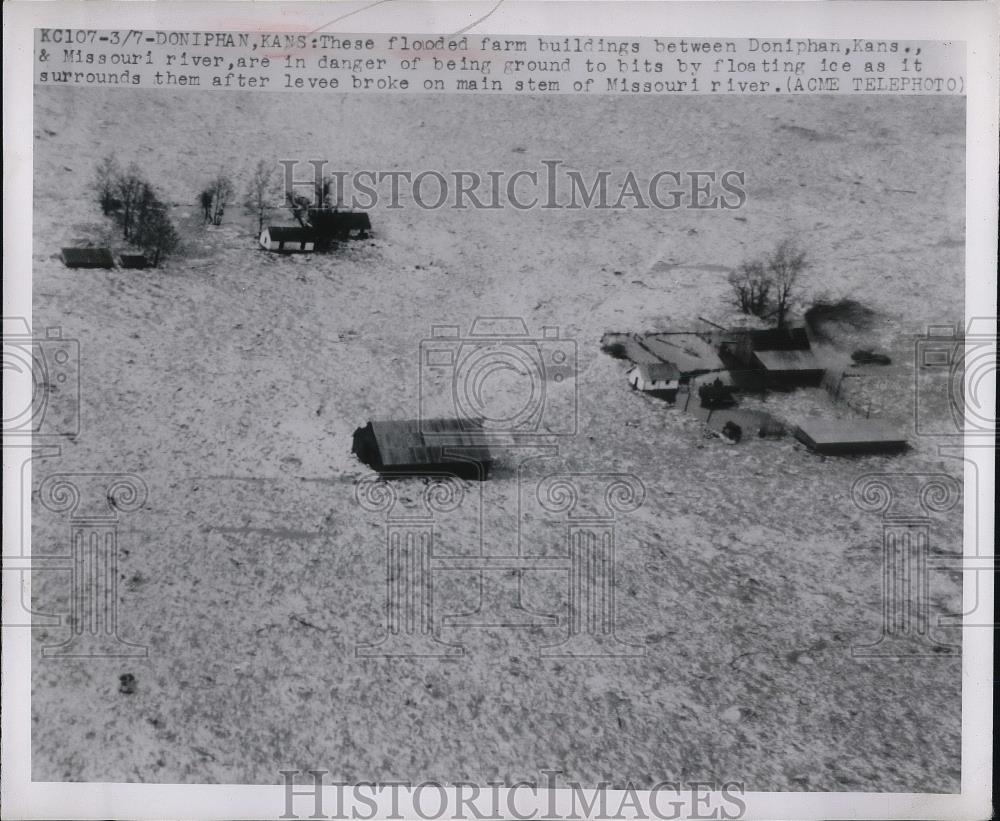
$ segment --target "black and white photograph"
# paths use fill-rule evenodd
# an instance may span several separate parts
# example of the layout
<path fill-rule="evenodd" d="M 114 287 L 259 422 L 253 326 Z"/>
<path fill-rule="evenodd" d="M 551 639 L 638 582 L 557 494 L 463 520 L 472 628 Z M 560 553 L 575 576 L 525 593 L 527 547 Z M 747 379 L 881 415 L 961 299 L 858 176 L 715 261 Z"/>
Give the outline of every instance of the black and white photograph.
<path fill-rule="evenodd" d="M 25 640 L 29 781 L 75 784 L 272 786 L 253 817 L 752 818 L 755 793 L 910 794 L 911 807 L 882 817 L 937 817 L 920 800 L 976 792 L 989 816 L 988 782 L 970 784 L 967 709 L 971 637 L 992 644 L 992 475 L 996 366 L 996 203 L 970 214 L 969 141 L 997 135 L 971 132 L 966 51 L 944 37 L 679 37 L 664 27 L 628 34 L 490 34 L 494 20 L 425 34 L 364 35 L 366 18 L 308 31 L 293 20 L 237 33 L 235 8 L 229 26 L 117 24 L 26 29 L 21 46 L 35 55 L 30 111 L 30 196 L 4 199 L 25 228 L 4 240 L 30 250 L 28 281 L 30 311 L 4 310 L 4 371 L 31 381 L 21 406 L 4 394 L 4 636 Z M 971 276 L 970 218 L 983 217 L 995 257 Z M 109 804 L 101 817 L 155 817 L 155 805 L 122 814 Z"/>

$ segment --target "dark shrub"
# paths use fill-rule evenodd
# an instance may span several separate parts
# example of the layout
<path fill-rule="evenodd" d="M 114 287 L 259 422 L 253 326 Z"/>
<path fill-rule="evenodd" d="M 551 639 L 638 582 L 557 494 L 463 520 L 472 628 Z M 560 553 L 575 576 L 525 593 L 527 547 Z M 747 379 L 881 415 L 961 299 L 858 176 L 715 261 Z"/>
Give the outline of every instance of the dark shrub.
<path fill-rule="evenodd" d="M 852 360 L 857 364 L 864 364 L 887 365 L 891 365 L 891 358 L 887 355 L 866 349 L 859 349 L 852 352 Z"/>

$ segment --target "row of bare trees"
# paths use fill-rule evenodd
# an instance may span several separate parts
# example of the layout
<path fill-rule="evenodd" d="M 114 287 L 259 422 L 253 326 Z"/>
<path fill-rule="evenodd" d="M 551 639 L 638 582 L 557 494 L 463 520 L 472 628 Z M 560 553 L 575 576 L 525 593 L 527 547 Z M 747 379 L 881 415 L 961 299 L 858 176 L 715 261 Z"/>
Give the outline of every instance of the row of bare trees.
<path fill-rule="evenodd" d="M 805 253 L 793 239 L 786 239 L 779 243 L 773 252 L 763 258 L 744 261 L 729 277 L 736 305 L 744 313 L 766 319 L 774 319 L 779 328 L 785 327 L 801 274 L 807 266 Z"/>
<path fill-rule="evenodd" d="M 102 213 L 116 222 L 125 240 L 143 250 L 153 266 L 175 251 L 179 244 L 179 236 L 169 216 L 167 204 L 162 202 L 153 186 L 143 176 L 141 168 L 133 162 L 123 169 L 114 154 L 109 154 L 97 164 L 93 185 Z M 256 217 L 258 233 L 262 230 L 270 214 L 282 200 L 277 184 L 276 166 L 260 159 L 253 170 L 244 193 L 243 205 L 246 212 Z M 236 196 L 236 187 L 229 173 L 222 169 L 201 190 L 199 201 L 205 223 L 220 226 L 226 212 Z M 290 206 L 295 214 L 293 202 Z"/>
<path fill-rule="evenodd" d="M 276 208 L 281 196 L 276 184 L 275 166 L 264 160 L 259 160 L 252 172 L 245 190 L 242 204 L 246 213 L 255 217 L 258 233 L 263 230 L 270 212 Z M 236 188 L 231 174 L 221 168 L 218 173 L 208 182 L 199 195 L 199 201 L 204 222 L 216 226 L 221 225 L 227 208 L 231 205 L 236 195 Z"/>
<path fill-rule="evenodd" d="M 292 217 L 303 227 L 312 225 L 317 215 L 328 212 L 335 208 L 333 195 L 334 189 L 333 178 L 329 176 L 316 181 L 312 198 L 281 191 L 277 166 L 262 159 L 257 162 L 249 177 L 242 201 L 244 212 L 256 218 L 258 234 L 262 231 L 268 220 L 270 213 L 282 204 L 289 209 Z M 205 187 L 200 196 L 200 200 L 204 221 L 214 225 L 220 225 L 226 209 L 232 202 L 236 189 L 231 177 L 226 171 L 220 171 Z"/>
<path fill-rule="evenodd" d="M 145 179 L 139 166 L 134 162 L 122 169 L 114 155 L 110 154 L 99 162 L 95 172 L 94 186 L 102 212 L 106 216 L 111 217 L 119 227 L 125 240 L 143 251 L 152 265 L 156 266 L 167 256 L 176 250 L 179 244 L 179 236 L 168 214 L 168 206 L 161 201 L 154 187 Z"/>

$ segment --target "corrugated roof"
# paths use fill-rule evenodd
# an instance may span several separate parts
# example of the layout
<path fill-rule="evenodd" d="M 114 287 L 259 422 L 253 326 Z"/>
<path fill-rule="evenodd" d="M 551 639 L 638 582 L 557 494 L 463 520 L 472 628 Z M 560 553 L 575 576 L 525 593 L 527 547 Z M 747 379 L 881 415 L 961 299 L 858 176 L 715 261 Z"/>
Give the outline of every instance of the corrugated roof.
<path fill-rule="evenodd" d="M 483 439 L 482 425 L 450 419 L 433 419 L 429 420 L 394 420 L 370 422 L 382 465 L 386 467 L 401 467 L 440 464 L 467 461 L 486 463 L 492 462 L 492 454 Z"/>
<path fill-rule="evenodd" d="M 62 248 L 61 253 L 64 263 L 69 267 L 95 267 L 110 268 L 114 267 L 114 261 L 110 250 L 106 248 Z"/>

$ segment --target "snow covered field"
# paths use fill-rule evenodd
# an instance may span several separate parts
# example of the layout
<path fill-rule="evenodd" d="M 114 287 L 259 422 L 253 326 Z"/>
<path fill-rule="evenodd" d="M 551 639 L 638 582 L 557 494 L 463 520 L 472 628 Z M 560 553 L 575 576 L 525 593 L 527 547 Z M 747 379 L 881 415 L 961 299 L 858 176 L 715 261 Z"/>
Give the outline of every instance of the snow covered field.
<path fill-rule="evenodd" d="M 953 791 L 959 789 L 961 680 L 959 659 L 856 660 L 850 646 L 874 642 L 881 626 L 881 521 L 851 503 L 852 483 L 876 471 L 961 475 L 960 462 L 937 456 L 936 441 L 914 436 L 914 344 L 927 324 L 962 321 L 964 276 L 964 104 L 957 98 L 624 99 L 433 97 L 71 90 L 37 89 L 35 115 L 34 328 L 57 325 L 81 344 L 81 436 L 35 467 L 36 483 L 52 472 L 122 471 L 139 475 L 148 487 L 148 503 L 120 519 L 120 634 L 150 648 L 145 659 L 35 660 L 33 668 L 33 777 L 37 780 L 276 783 L 281 769 L 327 768 L 332 780 L 519 780 L 553 768 L 584 784 L 735 779 L 751 790 Z M 543 514 L 519 502 L 540 478 L 556 472 L 634 474 L 646 489 L 642 506 L 617 518 L 617 634 L 646 653 L 627 658 L 539 658 L 538 647 L 560 642 L 566 627 L 440 627 L 440 637 L 466 649 L 456 658 L 358 658 L 355 647 L 376 640 L 384 629 L 385 519 L 358 506 L 354 484 L 370 472 L 350 454 L 351 431 L 373 418 L 412 418 L 418 414 L 419 348 L 435 323 L 469 326 L 477 316 L 521 316 L 532 335 L 549 325 L 577 344 L 577 435 L 560 438 L 558 454 L 530 462 L 520 476 L 510 456 L 489 482 L 467 488 L 469 504 L 438 521 L 442 550 L 510 554 L 518 531 L 526 552 L 558 557 L 565 552 Z M 728 444 L 705 436 L 698 420 L 627 390 L 624 365 L 599 351 L 602 333 L 683 327 L 700 314 L 724 323 L 732 318 L 726 271 L 792 234 L 810 254 L 802 297 L 853 297 L 879 312 L 879 326 L 863 340 L 839 339 L 845 357 L 855 347 L 883 347 L 894 365 L 867 371 L 888 419 L 908 428 L 914 448 L 903 456 L 823 459 L 789 439 Z M 221 165 L 235 170 L 240 187 L 258 159 L 324 159 L 343 169 L 539 169 L 547 158 L 587 171 L 744 170 L 748 200 L 742 210 L 473 210 L 373 209 L 374 236 L 323 256 L 278 256 L 256 247 L 253 221 L 233 206 L 221 227 L 202 227 L 196 194 Z M 57 258 L 61 246 L 115 241 L 88 188 L 97 161 L 113 149 L 123 163 L 136 160 L 173 208 L 186 248 L 158 270 L 69 270 Z M 435 617 L 476 610 L 478 574 L 444 569 L 435 578 Z M 534 611 L 566 616 L 565 570 L 526 572 L 523 597 Z M 34 552 L 67 552 L 67 518 L 34 506 Z M 823 410 L 826 397 L 817 389 L 767 398 L 766 406 L 786 419 Z M 67 574 L 39 572 L 34 583 L 39 610 L 66 610 Z M 962 544 L 958 508 L 934 518 L 931 549 L 954 555 Z M 960 608 L 958 578 L 937 572 L 930 580 L 931 617 Z M 58 627 L 35 630 L 36 648 L 64 640 Z M 399 484 L 404 503 L 423 492 L 420 479 Z M 940 381 L 934 402 L 925 413 L 947 414 Z M 490 575 L 496 587 L 517 583 L 507 569 Z M 135 675 L 135 693 L 118 692 L 122 674 Z"/>

